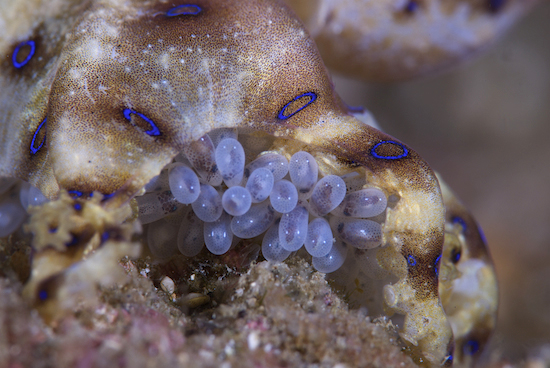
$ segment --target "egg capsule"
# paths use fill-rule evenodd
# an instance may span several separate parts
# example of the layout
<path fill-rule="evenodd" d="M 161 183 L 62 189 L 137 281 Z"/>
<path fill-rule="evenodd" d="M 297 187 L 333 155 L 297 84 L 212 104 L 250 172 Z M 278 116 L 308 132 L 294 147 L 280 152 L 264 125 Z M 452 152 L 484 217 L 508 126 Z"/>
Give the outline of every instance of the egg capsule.
<path fill-rule="evenodd" d="M 297 187 L 299 198 L 306 199 L 310 196 L 314 186 L 316 184 L 318 176 L 318 165 L 314 157 L 306 151 L 299 151 L 292 156 L 289 162 L 289 173 L 292 183 Z"/>
<path fill-rule="evenodd" d="M 169 183 L 170 189 L 175 198 L 182 204 L 190 204 L 194 202 L 198 199 L 200 192 L 200 184 L 199 179 L 195 172 L 191 169 L 182 164 L 179 163 L 170 169 L 169 176 Z"/>

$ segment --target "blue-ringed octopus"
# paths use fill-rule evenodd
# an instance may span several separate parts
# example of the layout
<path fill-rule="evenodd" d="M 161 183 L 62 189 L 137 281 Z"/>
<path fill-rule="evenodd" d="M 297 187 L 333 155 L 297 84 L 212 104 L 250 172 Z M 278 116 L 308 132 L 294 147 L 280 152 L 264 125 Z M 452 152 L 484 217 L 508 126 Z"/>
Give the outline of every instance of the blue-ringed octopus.
<path fill-rule="evenodd" d="M 305 244 L 317 269 L 331 274 L 336 283 L 373 292 L 355 293 L 354 300 L 374 313 L 405 316 L 399 335 L 417 361 L 432 366 L 469 365 L 486 344 L 495 323 L 497 292 L 495 275 L 481 231 L 475 221 L 414 149 L 378 129 L 368 111 L 348 107 L 337 95 L 315 44 L 303 23 L 284 2 L 276 0 L 211 0 L 181 1 L 58 0 L 55 7 L 41 4 L 18 21 L 7 21 L 24 3 L 0 3 L 7 11 L 2 20 L 6 35 L 0 39 L 2 62 L 0 77 L 0 177 L 23 179 L 26 204 L 37 204 L 28 226 L 36 253 L 26 294 L 39 307 L 71 273 L 71 266 L 110 242 L 129 242 L 133 233 L 132 221 L 147 223 L 151 253 L 165 259 L 178 250 L 191 257 L 206 245 L 211 252 L 222 254 L 244 237 L 260 242 L 266 259 L 279 262 Z M 23 221 L 15 201 L 4 193 L 0 211 L 3 226 Z M 157 226 L 155 220 L 178 212 L 183 241 L 177 241 L 164 224 Z M 419 6 L 438 2 L 403 2 L 398 19 L 409 19 Z M 288 209 L 278 208 L 274 192 L 283 203 L 292 192 L 296 198 Z M 325 252 L 315 253 L 322 242 L 330 244 Z M 489 10 L 496 12 L 501 5 L 492 0 Z M 189 242 L 198 243 L 198 249 L 189 249 Z M 331 235 L 321 238 L 320 227 Z M 116 263 L 118 252 L 109 255 Z M 318 39 L 326 50 L 327 40 Z"/>

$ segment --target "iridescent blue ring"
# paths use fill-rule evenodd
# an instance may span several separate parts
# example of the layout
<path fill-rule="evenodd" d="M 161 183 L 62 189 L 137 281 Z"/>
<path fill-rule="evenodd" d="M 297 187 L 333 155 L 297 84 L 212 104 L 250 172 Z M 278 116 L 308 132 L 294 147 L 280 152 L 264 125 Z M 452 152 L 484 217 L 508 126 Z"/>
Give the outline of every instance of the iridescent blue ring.
<path fill-rule="evenodd" d="M 487 244 L 487 240 L 484 233 L 483 229 L 478 224 L 478 232 L 481 239 L 484 244 Z"/>
<path fill-rule="evenodd" d="M 495 12 L 497 12 L 505 5 L 506 1 L 507 0 L 489 0 L 489 7 L 490 11 Z"/>
<path fill-rule="evenodd" d="M 480 346 L 478 341 L 474 340 L 470 340 L 466 342 L 463 347 L 463 352 L 468 355 L 473 355 L 477 353 L 480 349 Z"/>
<path fill-rule="evenodd" d="M 456 250 L 458 249 L 454 248 L 451 253 L 451 261 L 453 264 L 457 264 L 460 260 L 461 256 L 461 252 L 460 249 Z"/>
<path fill-rule="evenodd" d="M 171 17 L 183 15 L 195 15 L 199 14 L 202 10 L 202 8 L 197 5 L 193 4 L 183 4 L 185 5 L 180 5 L 170 9 L 166 13 L 167 16 Z M 183 8 L 189 8 L 193 10 L 185 11 L 181 11 L 179 10 Z"/>
<path fill-rule="evenodd" d="M 412 255 L 408 255 L 407 258 L 408 265 L 412 267 L 416 266 L 417 262 L 414 256 Z"/>
<path fill-rule="evenodd" d="M 149 118 L 143 114 L 131 109 L 128 108 L 124 110 L 124 116 L 127 120 L 131 122 L 131 114 L 135 114 L 140 117 L 144 120 L 151 126 L 151 130 L 145 131 L 145 133 L 151 136 L 160 136 L 161 134 L 159 129 L 155 123 Z"/>
<path fill-rule="evenodd" d="M 409 150 L 401 143 L 395 141 L 391 141 L 387 140 L 389 141 L 382 141 L 378 143 L 372 148 L 371 148 L 370 152 L 372 156 L 379 159 L 394 160 L 404 158 L 408 156 L 409 154 Z M 398 146 L 403 150 L 403 153 L 399 155 L 391 156 L 385 156 L 379 155 L 376 151 L 378 147 L 379 147 L 386 144 L 390 144 Z"/>
<path fill-rule="evenodd" d="M 102 202 L 107 200 L 111 198 L 116 194 L 114 192 L 109 194 L 102 193 L 103 195 L 103 197 Z"/>
<path fill-rule="evenodd" d="M 438 278 L 439 275 L 439 263 L 442 256 L 442 254 L 440 254 L 436 259 L 435 261 L 434 268 L 435 273 Z"/>
<path fill-rule="evenodd" d="M 83 192 L 76 190 L 69 190 L 68 193 L 72 196 L 70 197 L 76 198 L 81 197 L 85 194 Z"/>
<path fill-rule="evenodd" d="M 414 0 L 408 0 L 410 1 L 406 4 L 405 9 L 406 12 L 411 13 L 415 12 L 417 9 L 419 4 Z"/>
<path fill-rule="evenodd" d="M 38 147 L 35 147 L 36 141 L 37 136 L 40 131 L 42 128 L 46 123 L 47 118 L 45 118 L 40 124 L 36 130 L 33 136 L 30 146 L 30 151 L 32 155 L 34 155 L 41 149 L 44 144 L 46 137 L 46 135 L 44 135 L 40 144 Z"/>
<path fill-rule="evenodd" d="M 296 97 L 291 101 L 286 104 L 280 111 L 278 115 L 278 119 L 283 120 L 287 119 L 291 117 L 311 104 L 317 99 L 317 95 L 313 92 L 306 92 Z M 309 97 L 310 99 L 306 104 L 300 107 L 300 108 L 288 115 L 283 114 L 288 107 L 288 106 L 299 99 L 303 98 L 304 97 Z"/>
<path fill-rule="evenodd" d="M 362 106 L 353 106 L 347 105 L 347 108 L 349 112 L 354 113 L 363 113 L 365 112 L 365 108 Z"/>
<path fill-rule="evenodd" d="M 29 40 L 30 41 L 25 41 L 19 44 L 15 49 L 12 56 L 12 61 L 15 68 L 21 68 L 27 64 L 32 58 L 34 55 L 36 50 L 36 46 L 35 41 Z M 21 62 L 17 62 L 17 57 L 22 47 L 24 47 L 25 46 L 30 46 L 30 51 L 26 58 Z"/>
<path fill-rule="evenodd" d="M 46 290 L 42 289 L 38 291 L 38 297 L 41 301 L 45 301 L 48 297 L 48 292 Z"/>
<path fill-rule="evenodd" d="M 462 233 L 465 233 L 467 228 L 467 226 L 466 222 L 462 218 L 458 216 L 454 216 L 451 220 L 453 224 L 460 224 L 462 227 Z"/>

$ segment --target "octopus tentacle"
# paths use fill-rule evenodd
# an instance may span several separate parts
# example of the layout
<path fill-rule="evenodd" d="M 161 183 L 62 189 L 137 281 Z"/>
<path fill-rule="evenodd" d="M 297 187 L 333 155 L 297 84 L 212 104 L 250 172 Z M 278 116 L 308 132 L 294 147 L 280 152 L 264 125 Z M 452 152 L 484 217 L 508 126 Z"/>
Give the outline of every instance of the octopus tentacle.
<path fill-rule="evenodd" d="M 482 230 L 469 212 L 445 183 L 439 178 L 446 209 L 446 227 L 443 255 L 441 263 L 440 282 L 439 287 L 442 303 L 452 328 L 456 344 L 455 359 L 459 366 L 471 366 L 479 356 L 488 342 L 496 323 L 496 315 L 498 303 L 498 289 L 495 271 L 490 256 Z"/>
<path fill-rule="evenodd" d="M 416 356 L 434 366 L 453 364 L 453 333 L 440 299 L 440 291 L 453 303 L 448 293 L 450 278 L 441 281 L 441 272 L 450 273 L 443 243 L 452 238 L 446 234 L 446 210 L 437 176 L 417 152 L 398 140 L 360 121 L 337 95 L 315 45 L 300 20 L 279 0 L 209 0 L 158 2 L 143 0 L 80 0 L 67 9 L 37 15 L 34 22 L 25 21 L 26 31 L 14 38 L 15 28 L 7 31 L 13 42 L 0 44 L 0 53 L 5 56 L 0 77 L 0 107 L 5 112 L 0 118 L 0 176 L 17 177 L 33 184 L 58 205 L 67 207 L 74 218 L 84 217 L 80 200 L 98 193 L 83 210 L 94 208 L 80 229 L 79 250 L 88 249 L 88 241 L 98 247 L 106 241 L 99 232 L 110 226 L 122 234 L 120 242 L 130 239 L 131 229 L 119 226 L 132 198 L 144 193 L 144 186 L 187 147 L 209 143 L 200 141 L 206 134 L 220 128 L 233 128 L 265 143 L 260 151 L 276 152 L 288 158 L 302 150 L 314 156 L 322 176 L 360 174 L 362 187 L 378 188 L 392 202 L 381 216 L 382 248 L 376 252 L 376 265 L 390 275 L 384 281 L 380 303 L 387 315 L 401 314 L 406 316 L 400 335 Z M 33 274 L 32 285 L 58 284 L 65 272 L 57 269 L 44 280 Z M 463 237 L 470 248 L 469 258 L 478 259 L 484 250 L 477 250 L 475 237 L 468 229 Z M 64 252 L 70 238 L 68 229 L 66 239 L 36 259 L 48 259 L 54 251 Z M 107 218 L 118 209 L 125 213 L 90 226 L 94 216 Z M 461 208 L 451 201 L 446 206 L 461 213 Z M 167 199 L 168 211 L 178 207 Z M 52 248 L 47 236 L 41 246 Z M 52 27 L 46 17 L 58 18 Z M 80 252 L 70 263 L 81 261 Z M 81 199 L 70 199 L 63 191 Z M 468 334 L 455 333 L 462 340 Z M 470 217 L 462 216 L 467 225 Z"/>

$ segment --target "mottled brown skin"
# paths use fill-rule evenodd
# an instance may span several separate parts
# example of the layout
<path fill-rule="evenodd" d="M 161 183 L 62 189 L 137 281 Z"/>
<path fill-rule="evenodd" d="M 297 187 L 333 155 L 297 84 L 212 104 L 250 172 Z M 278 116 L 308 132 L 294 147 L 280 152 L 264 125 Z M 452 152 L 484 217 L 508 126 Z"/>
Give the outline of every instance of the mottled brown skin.
<path fill-rule="evenodd" d="M 415 151 L 391 137 L 355 119 L 334 91 L 330 79 L 314 44 L 300 22 L 283 3 L 265 0 L 198 0 L 193 2 L 203 10 L 197 14 L 170 17 L 165 14 L 175 6 L 188 3 L 181 0 L 167 2 L 103 0 L 76 4 L 72 11 L 57 14 L 59 27 L 50 27 L 47 19 L 33 23 L 27 33 L 14 36 L 0 51 L 4 60 L 0 80 L 2 108 L 0 148 L 0 176 L 14 176 L 31 182 L 50 198 L 55 198 L 61 189 L 89 193 L 96 191 L 113 196 L 103 204 L 111 209 L 128 201 L 187 144 L 215 128 L 232 127 L 264 131 L 277 137 L 291 149 L 300 147 L 329 162 L 338 172 L 362 169 L 368 183 L 399 199 L 395 207 L 388 209 L 384 227 L 384 242 L 392 251 L 387 268 L 401 279 L 394 287 L 396 298 L 388 311 L 407 315 L 401 336 L 418 356 L 431 365 L 449 364 L 453 346 L 452 334 L 439 299 L 436 263 L 442 251 L 444 235 L 444 208 L 438 182 L 433 172 Z M 13 52 L 19 43 L 29 39 L 37 40 L 36 55 L 18 70 L 10 65 Z M 31 154 L 31 141 L 41 141 L 43 132 L 36 129 L 45 118 L 45 143 L 36 154 Z M 303 93 L 313 93 L 317 96 L 309 105 L 301 100 L 284 107 Z M 409 255 L 415 258 L 415 266 L 407 265 Z M 133 111 L 128 120 L 124 111 Z M 149 134 L 157 127 L 158 135 Z"/>
<path fill-rule="evenodd" d="M 343 74 L 368 81 L 383 82 L 404 80 L 447 69 L 458 64 L 485 49 L 499 38 L 535 4 L 538 0 L 456 0 L 452 1 L 438 0 L 379 0 L 375 1 L 355 0 L 285 0 L 296 12 L 306 25 L 318 46 L 324 61 L 328 67 Z"/>
<path fill-rule="evenodd" d="M 481 355 L 491 336 L 496 324 L 498 301 L 498 288 L 495 271 L 491 259 L 482 231 L 472 215 L 457 198 L 444 182 L 440 179 L 444 201 L 446 208 L 446 231 L 441 268 L 441 274 L 439 288 L 443 305 L 453 328 L 456 346 L 454 357 L 456 365 L 462 367 L 470 367 Z M 467 294 L 459 285 L 460 281 L 469 277 Z M 478 277 L 472 279 L 472 274 Z M 471 303 L 474 299 L 478 303 Z"/>

